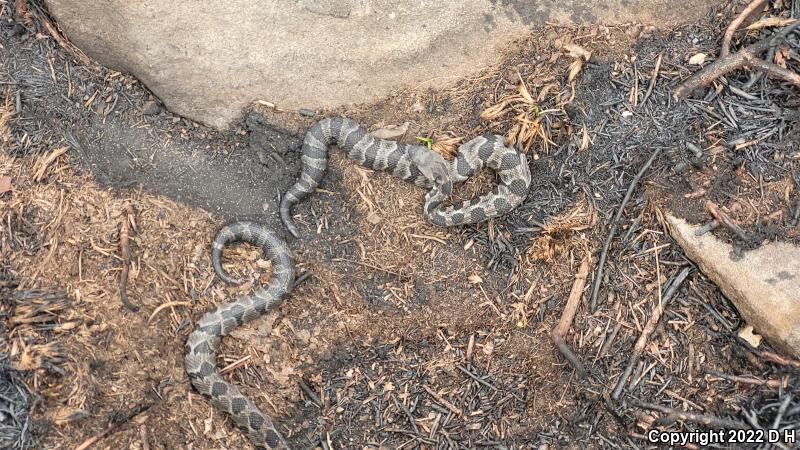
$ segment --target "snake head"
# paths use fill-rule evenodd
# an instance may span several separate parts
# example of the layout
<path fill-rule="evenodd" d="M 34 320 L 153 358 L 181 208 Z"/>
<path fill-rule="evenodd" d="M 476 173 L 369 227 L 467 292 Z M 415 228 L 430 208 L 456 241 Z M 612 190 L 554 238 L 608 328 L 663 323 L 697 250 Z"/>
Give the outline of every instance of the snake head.
<path fill-rule="evenodd" d="M 411 154 L 411 158 L 423 175 L 433 183 L 434 187 L 439 189 L 448 196 L 452 192 L 452 181 L 450 175 L 450 166 L 440 154 L 427 149 L 423 149 Z"/>

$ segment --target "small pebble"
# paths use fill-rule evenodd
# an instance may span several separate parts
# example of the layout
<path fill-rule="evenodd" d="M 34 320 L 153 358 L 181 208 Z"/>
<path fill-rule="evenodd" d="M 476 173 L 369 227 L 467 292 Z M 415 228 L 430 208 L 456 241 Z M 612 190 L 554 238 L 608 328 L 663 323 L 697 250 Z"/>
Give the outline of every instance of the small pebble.
<path fill-rule="evenodd" d="M 302 108 L 298 110 L 298 113 L 303 116 L 310 117 L 312 117 L 316 115 L 315 111 L 312 110 L 307 108 Z"/>

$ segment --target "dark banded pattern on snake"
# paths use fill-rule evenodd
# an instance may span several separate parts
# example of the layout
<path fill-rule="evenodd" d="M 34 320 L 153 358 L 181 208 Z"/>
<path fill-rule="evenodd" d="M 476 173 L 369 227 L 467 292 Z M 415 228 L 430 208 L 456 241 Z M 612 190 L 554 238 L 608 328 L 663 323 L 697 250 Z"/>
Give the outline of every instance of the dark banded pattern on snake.
<path fill-rule="evenodd" d="M 335 117 L 324 119 L 315 124 L 306 134 L 301 151 L 302 170 L 299 179 L 282 197 L 280 205 L 280 218 L 293 237 L 300 236 L 291 215 L 293 206 L 311 194 L 323 178 L 328 166 L 327 154 L 329 145 L 337 145 L 352 159 L 361 165 L 371 169 L 388 171 L 397 177 L 423 187 L 432 188 L 425 198 L 424 213 L 433 224 L 440 226 L 453 226 L 480 222 L 508 213 L 519 205 L 526 198 L 531 182 L 531 177 L 526 156 L 522 153 L 505 145 L 503 136 L 493 135 L 476 138 L 460 146 L 456 157 L 451 161 L 447 161 L 438 154 L 421 145 L 413 145 L 375 138 L 351 119 Z M 494 169 L 500 178 L 500 184 L 490 192 L 474 199 L 449 206 L 443 206 L 451 194 L 453 184 L 461 183 L 485 166 Z"/>
<path fill-rule="evenodd" d="M 255 404 L 241 393 L 237 388 L 224 380 L 216 366 L 216 353 L 222 337 L 228 334 L 237 327 L 260 316 L 280 304 L 282 298 L 291 291 L 294 281 L 294 264 L 289 250 L 283 241 L 273 232 L 260 224 L 249 222 L 238 222 L 223 227 L 214 239 L 212 251 L 212 263 L 215 271 L 220 278 L 229 283 L 240 283 L 224 272 L 220 260 L 224 246 L 233 241 L 244 241 L 263 247 L 272 264 L 272 276 L 267 286 L 257 289 L 251 294 L 238 297 L 228 303 L 218 306 L 214 311 L 206 313 L 197 323 L 186 344 L 185 368 L 191 382 L 197 391 L 209 398 L 215 407 L 227 413 L 258 449 L 289 449 L 288 445 L 269 418 L 259 410 Z"/>

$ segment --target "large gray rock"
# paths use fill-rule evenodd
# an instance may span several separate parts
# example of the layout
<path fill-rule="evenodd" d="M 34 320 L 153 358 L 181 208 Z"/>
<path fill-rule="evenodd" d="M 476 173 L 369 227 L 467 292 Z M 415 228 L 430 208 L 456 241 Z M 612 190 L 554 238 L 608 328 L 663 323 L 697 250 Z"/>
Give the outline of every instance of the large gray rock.
<path fill-rule="evenodd" d="M 217 127 L 225 127 L 250 101 L 264 100 L 286 109 L 331 107 L 376 99 L 399 87 L 424 83 L 435 85 L 460 77 L 495 61 L 498 47 L 533 24 L 548 21 L 644 22 L 660 25 L 696 20 L 707 12 L 712 0 L 575 0 L 563 2 L 512 0 L 461 0 L 452 2 L 432 0 L 229 0 L 223 3 L 191 0 L 47 0 L 48 7 L 69 39 L 102 64 L 129 73 L 140 79 L 174 112 Z"/>
<path fill-rule="evenodd" d="M 800 357 L 800 248 L 787 243 L 770 243 L 747 253 L 740 259 L 731 257 L 733 250 L 732 246 L 721 241 L 709 233 L 700 236 L 696 235 L 697 226 L 689 225 L 686 221 L 667 215 L 667 223 L 671 234 L 688 255 L 734 304 L 744 319 L 776 347 L 796 357 Z"/>

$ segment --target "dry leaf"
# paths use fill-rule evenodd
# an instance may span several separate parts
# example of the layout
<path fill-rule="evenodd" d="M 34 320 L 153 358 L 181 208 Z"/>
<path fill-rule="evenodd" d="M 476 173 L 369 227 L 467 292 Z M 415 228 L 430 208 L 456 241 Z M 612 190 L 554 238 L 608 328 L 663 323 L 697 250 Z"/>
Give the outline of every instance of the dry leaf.
<path fill-rule="evenodd" d="M 450 138 L 445 138 L 437 139 L 432 145 L 430 149 L 436 152 L 445 157 L 455 157 L 457 153 L 458 148 L 458 144 L 463 140 L 463 137 L 448 137 Z"/>
<path fill-rule="evenodd" d="M 591 58 L 591 53 L 579 45 L 570 43 L 563 46 L 563 49 L 566 50 L 571 57 L 581 59 L 587 61 Z"/>
<path fill-rule="evenodd" d="M 557 90 L 559 86 L 555 83 L 549 83 L 544 86 L 540 89 L 539 93 L 537 96 L 537 101 L 542 102 L 546 98 L 548 93 L 552 90 Z"/>
<path fill-rule="evenodd" d="M 63 408 L 58 408 L 48 414 L 49 419 L 53 421 L 57 425 L 61 426 L 79 421 L 89 417 L 89 413 L 82 409 L 73 409 L 69 407 L 61 407 Z"/>
<path fill-rule="evenodd" d="M 383 389 L 384 387 L 384 392 L 390 392 L 395 390 L 395 388 L 392 382 L 388 382 L 384 384 Z"/>
<path fill-rule="evenodd" d="M 372 224 L 377 225 L 381 220 L 380 216 L 374 212 L 372 212 L 367 216 L 366 220 Z"/>
<path fill-rule="evenodd" d="M 473 274 L 469 276 L 468 279 L 471 284 L 479 284 L 483 282 L 482 278 L 478 275 L 477 274 Z"/>
<path fill-rule="evenodd" d="M 754 333 L 754 329 L 753 326 L 748 324 L 738 330 L 737 334 L 740 338 L 744 340 L 754 348 L 757 348 L 760 344 L 762 340 L 762 336 Z"/>
<path fill-rule="evenodd" d="M 406 122 L 401 125 L 389 125 L 381 128 L 371 133 L 375 138 L 382 139 L 387 139 L 396 138 L 404 135 L 408 130 L 410 123 Z"/>
<path fill-rule="evenodd" d="M 582 131 L 582 135 L 581 144 L 579 150 L 582 151 L 586 151 L 588 148 L 591 142 L 588 132 L 587 128 L 584 124 Z"/>
<path fill-rule="evenodd" d="M 702 65 L 705 61 L 707 57 L 708 56 L 704 53 L 697 53 L 690 57 L 688 61 L 689 65 Z"/>
<path fill-rule="evenodd" d="M 507 99 L 497 104 L 493 105 L 486 109 L 479 115 L 482 120 L 493 120 L 499 118 L 503 114 L 505 109 L 508 104 Z"/>
<path fill-rule="evenodd" d="M 575 59 L 570 65 L 568 69 L 568 81 L 571 82 L 573 81 L 583 68 L 583 59 Z"/>
<path fill-rule="evenodd" d="M 774 63 L 783 68 L 786 68 L 786 60 L 790 58 L 790 53 L 791 51 L 788 45 L 782 45 L 777 48 L 774 58 Z"/>
<path fill-rule="evenodd" d="M 12 190 L 11 179 L 9 176 L 2 176 L 4 177 L 0 177 L 0 194 L 3 194 Z"/>
<path fill-rule="evenodd" d="M 493 353 L 494 349 L 494 345 L 492 340 L 488 340 L 484 345 L 482 349 L 482 351 L 485 355 L 489 356 Z"/>
<path fill-rule="evenodd" d="M 524 81 L 518 71 L 517 74 L 520 82 L 519 85 L 519 93 L 526 102 L 530 104 L 535 104 L 534 100 L 530 94 Z"/>

